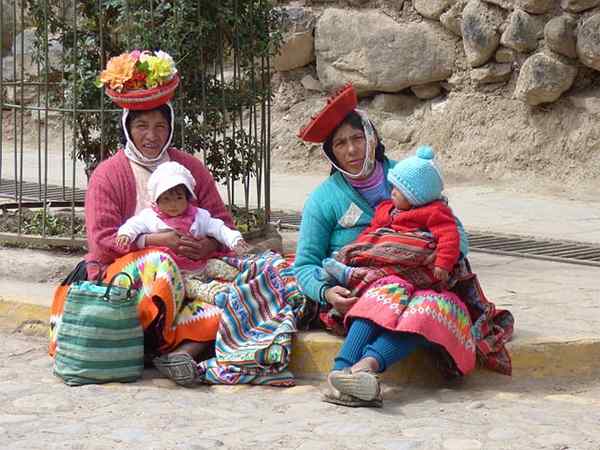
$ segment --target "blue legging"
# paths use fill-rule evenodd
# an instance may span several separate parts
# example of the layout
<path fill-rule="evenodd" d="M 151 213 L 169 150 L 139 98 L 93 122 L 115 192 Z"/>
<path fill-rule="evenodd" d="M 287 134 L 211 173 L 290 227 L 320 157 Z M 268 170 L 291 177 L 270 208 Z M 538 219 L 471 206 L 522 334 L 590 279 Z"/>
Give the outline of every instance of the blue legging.
<path fill-rule="evenodd" d="M 352 366 L 360 360 L 366 357 L 372 357 L 377 360 L 379 367 L 379 372 L 385 371 L 388 367 L 410 355 L 415 349 L 429 345 L 428 341 L 420 335 L 410 333 L 396 332 L 389 331 L 366 319 L 354 319 L 340 351 L 334 361 L 334 370 L 340 370 Z"/>

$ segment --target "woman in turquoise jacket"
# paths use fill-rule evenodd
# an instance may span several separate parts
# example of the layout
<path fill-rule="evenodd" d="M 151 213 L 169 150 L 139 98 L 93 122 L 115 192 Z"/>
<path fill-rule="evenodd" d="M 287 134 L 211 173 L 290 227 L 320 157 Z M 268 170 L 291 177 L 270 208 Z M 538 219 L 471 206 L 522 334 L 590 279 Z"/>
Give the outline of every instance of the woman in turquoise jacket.
<path fill-rule="evenodd" d="M 385 157 L 384 148 L 372 124 L 363 112 L 356 109 L 357 101 L 356 93 L 351 85 L 347 85 L 332 98 L 327 105 L 300 133 L 300 138 L 306 141 L 322 143 L 325 155 L 332 164 L 332 174 L 314 190 L 304 206 L 295 263 L 295 273 L 303 293 L 319 305 L 321 310 L 334 309 L 343 316 L 360 300 L 352 296 L 349 290 L 322 276 L 322 261 L 345 245 L 350 243 L 370 224 L 376 205 L 390 197 L 391 187 L 387 179 L 387 172 L 396 164 Z M 380 316 L 383 307 L 385 320 L 374 317 L 351 318 L 347 336 L 328 377 L 329 391 L 325 396 L 325 401 L 348 406 L 381 406 L 382 400 L 378 374 L 420 347 L 432 348 L 442 355 L 456 374 L 463 375 L 474 368 L 476 343 L 472 334 L 470 313 L 456 294 L 448 291 L 423 291 L 405 292 L 400 280 L 392 277 L 377 282 L 362 295 L 360 301 L 371 301 Z M 461 253 L 466 256 L 467 242 L 464 231 L 459 223 L 461 238 Z M 487 303 L 484 297 L 476 300 Z"/>

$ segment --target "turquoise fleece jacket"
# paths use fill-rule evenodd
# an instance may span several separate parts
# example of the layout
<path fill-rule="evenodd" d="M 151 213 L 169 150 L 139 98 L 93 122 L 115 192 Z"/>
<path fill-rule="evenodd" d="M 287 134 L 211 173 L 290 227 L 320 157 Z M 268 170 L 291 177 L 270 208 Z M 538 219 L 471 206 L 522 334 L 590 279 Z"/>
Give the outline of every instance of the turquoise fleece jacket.
<path fill-rule="evenodd" d="M 373 217 L 374 210 L 367 202 L 345 179 L 340 173 L 336 172 L 319 185 L 310 195 L 303 209 L 302 217 L 294 267 L 296 276 L 303 293 L 313 300 L 325 305 L 324 291 L 332 285 L 316 278 L 317 269 L 321 268 L 323 259 L 331 255 L 345 245 L 355 240 L 358 235 L 369 225 Z M 466 234 L 457 219 L 461 241 L 461 252 L 465 255 L 468 248 Z M 386 180 L 388 171 L 397 163 L 386 159 L 384 163 L 384 169 Z"/>

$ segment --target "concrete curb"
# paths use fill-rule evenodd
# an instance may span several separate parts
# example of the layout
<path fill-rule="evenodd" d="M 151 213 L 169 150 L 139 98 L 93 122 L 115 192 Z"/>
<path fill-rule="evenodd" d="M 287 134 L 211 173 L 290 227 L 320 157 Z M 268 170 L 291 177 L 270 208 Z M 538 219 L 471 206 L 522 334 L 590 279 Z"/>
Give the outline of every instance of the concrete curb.
<path fill-rule="evenodd" d="M 513 378 L 573 377 L 584 378 L 600 373 L 600 337 L 591 336 L 584 338 L 569 339 L 547 338 L 536 338 L 516 339 L 508 345 L 513 364 Z M 342 339 L 322 331 L 301 332 L 295 336 L 292 359 L 290 368 L 297 377 L 309 379 L 323 379 L 331 368 L 332 362 L 342 343 Z M 31 335 L 47 336 L 50 312 L 48 307 L 25 303 L 0 297 L 0 326 L 6 329 L 18 331 Z M 409 383 L 426 384 L 437 383 L 441 381 L 432 361 L 422 352 L 417 352 L 404 362 L 397 365 L 385 374 L 384 380 L 394 383 Z"/>

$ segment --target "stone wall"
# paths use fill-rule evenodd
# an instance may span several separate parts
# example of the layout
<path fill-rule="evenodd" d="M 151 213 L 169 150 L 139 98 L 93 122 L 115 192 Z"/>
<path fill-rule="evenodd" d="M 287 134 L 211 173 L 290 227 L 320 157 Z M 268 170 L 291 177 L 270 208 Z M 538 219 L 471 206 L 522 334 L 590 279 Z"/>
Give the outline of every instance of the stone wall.
<path fill-rule="evenodd" d="M 331 91 L 350 80 L 363 96 L 378 92 L 397 93 L 409 87 L 418 98 L 431 98 L 464 84 L 481 85 L 514 82 L 513 96 L 530 105 L 554 102 L 563 95 L 567 95 L 582 69 L 588 78 L 600 75 L 600 0 L 414 0 L 410 2 L 373 2 L 356 0 L 347 2 L 325 1 L 296 1 L 282 7 L 289 15 L 283 48 L 274 61 L 275 69 L 286 71 L 315 63 L 318 81 L 323 89 Z"/>
<path fill-rule="evenodd" d="M 448 179 L 469 181 L 505 183 L 517 189 L 547 189 L 580 195 L 600 194 L 597 180 L 600 175 L 600 74 L 597 66 L 600 53 L 600 0 L 432 0 L 304 0 L 284 3 L 281 7 L 293 12 L 290 17 L 302 18 L 285 37 L 302 35 L 305 51 L 296 46 L 294 58 L 304 64 L 279 68 L 273 79 L 272 167 L 282 171 L 327 170 L 319 145 L 303 142 L 295 137 L 299 130 L 324 103 L 326 96 L 345 83 L 352 82 L 359 89 L 359 107 L 368 113 L 384 141 L 387 155 L 396 159 L 407 156 L 420 144 L 432 145 Z M 287 58 L 285 46 L 280 58 Z"/>

